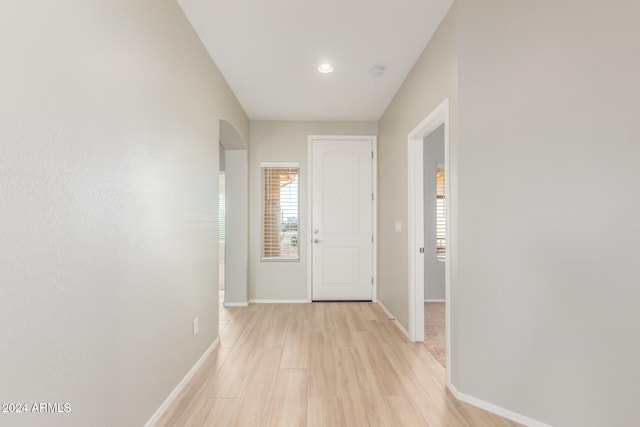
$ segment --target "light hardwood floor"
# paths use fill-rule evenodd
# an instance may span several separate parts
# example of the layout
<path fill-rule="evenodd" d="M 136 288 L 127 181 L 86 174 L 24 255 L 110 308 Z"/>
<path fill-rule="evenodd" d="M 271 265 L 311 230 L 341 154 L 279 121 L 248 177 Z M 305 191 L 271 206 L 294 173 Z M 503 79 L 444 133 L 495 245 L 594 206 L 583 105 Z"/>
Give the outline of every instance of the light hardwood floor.
<path fill-rule="evenodd" d="M 328 426 L 400 426 L 509 427 L 517 424 L 458 401 L 445 391 L 445 370 L 421 343 L 410 343 L 375 303 L 314 303 L 310 304 L 257 304 L 242 308 L 226 308 L 222 314 L 224 324 L 219 345 L 158 422 L 157 426 Z"/>

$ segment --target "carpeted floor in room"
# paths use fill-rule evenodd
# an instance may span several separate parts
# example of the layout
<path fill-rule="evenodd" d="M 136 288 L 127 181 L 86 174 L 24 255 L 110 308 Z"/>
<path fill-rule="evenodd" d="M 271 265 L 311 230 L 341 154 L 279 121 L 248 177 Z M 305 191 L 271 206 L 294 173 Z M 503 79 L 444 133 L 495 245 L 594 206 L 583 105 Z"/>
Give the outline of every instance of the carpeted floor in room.
<path fill-rule="evenodd" d="M 442 366 L 446 368 L 446 346 L 445 333 L 446 329 L 445 322 L 445 302 L 424 302 L 425 326 L 425 338 L 424 345 Z"/>

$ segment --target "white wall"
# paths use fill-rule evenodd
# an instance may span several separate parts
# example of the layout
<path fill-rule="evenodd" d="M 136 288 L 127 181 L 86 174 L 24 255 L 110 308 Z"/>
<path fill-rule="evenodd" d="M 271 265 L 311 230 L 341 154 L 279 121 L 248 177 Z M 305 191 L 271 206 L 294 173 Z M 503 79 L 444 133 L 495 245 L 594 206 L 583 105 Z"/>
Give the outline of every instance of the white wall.
<path fill-rule="evenodd" d="M 221 142 L 219 145 L 219 170 L 220 172 L 224 172 L 226 168 L 225 163 L 226 159 L 225 158 L 225 151 L 224 147 Z"/>
<path fill-rule="evenodd" d="M 587 2 L 577 0 L 520 2 L 506 0 L 458 1 L 459 18 L 459 305 L 459 389 L 463 392 L 554 426 L 629 426 L 638 424 L 637 390 L 640 379 L 640 299 L 638 249 L 640 198 L 640 128 L 637 121 L 640 110 L 640 3 L 631 1 Z"/>
<path fill-rule="evenodd" d="M 436 175 L 437 163 L 444 164 L 444 125 L 441 125 L 424 138 L 423 157 L 423 175 L 424 235 L 424 300 L 444 300 L 446 295 L 445 288 L 445 263 L 437 260 L 436 243 Z"/>
<path fill-rule="evenodd" d="M 0 423 L 15 426 L 139 426 L 145 423 L 217 336 L 217 235 L 218 119 L 222 117 L 235 124 L 245 138 L 248 134 L 247 118 L 176 3 L 172 0 L 0 1 L 0 170 L 0 397 L 1 402 L 70 402 L 70 414 L 1 414 Z M 192 337 L 192 319 L 199 316 L 201 333 Z"/>
<path fill-rule="evenodd" d="M 307 274 L 308 270 L 307 257 L 309 249 L 307 231 L 309 216 L 307 210 L 308 196 L 306 191 L 308 183 L 308 135 L 377 135 L 377 124 L 373 123 L 252 121 L 250 127 L 249 174 L 249 294 L 251 300 L 307 300 Z M 261 262 L 261 239 L 262 191 L 260 169 L 260 162 L 300 162 L 300 262 Z"/>
<path fill-rule="evenodd" d="M 446 99 L 450 99 L 450 135 L 451 191 L 449 199 L 455 208 L 456 187 L 457 113 L 457 91 L 456 4 L 455 2 L 382 117 L 379 123 L 378 154 L 379 186 L 378 217 L 378 298 L 405 328 L 409 331 L 408 260 L 408 240 L 407 231 L 408 209 L 407 142 L 408 134 L 437 107 Z M 456 337 L 456 279 L 455 272 L 456 254 L 454 249 L 451 254 L 452 265 L 451 302 L 451 325 L 453 336 Z M 457 368 L 455 339 L 452 343 L 452 366 L 448 367 L 454 380 Z M 455 241 L 455 225 L 456 211 L 452 208 L 452 234 Z M 402 221 L 402 233 L 395 232 L 394 221 Z"/>

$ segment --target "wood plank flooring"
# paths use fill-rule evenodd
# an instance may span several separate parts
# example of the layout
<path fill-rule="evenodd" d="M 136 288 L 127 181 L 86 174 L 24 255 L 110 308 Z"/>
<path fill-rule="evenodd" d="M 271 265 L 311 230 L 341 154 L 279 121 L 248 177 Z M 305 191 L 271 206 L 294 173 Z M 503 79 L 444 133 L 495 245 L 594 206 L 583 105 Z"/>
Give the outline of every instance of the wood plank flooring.
<path fill-rule="evenodd" d="M 445 391 L 445 370 L 422 344 L 409 342 L 375 303 L 315 303 L 310 304 L 257 304 L 239 308 L 227 308 L 221 313 L 222 329 L 219 345 L 157 423 L 156 426 L 287 426 L 312 426 L 325 427 L 350 426 L 511 427 L 517 424 L 458 401 Z"/>

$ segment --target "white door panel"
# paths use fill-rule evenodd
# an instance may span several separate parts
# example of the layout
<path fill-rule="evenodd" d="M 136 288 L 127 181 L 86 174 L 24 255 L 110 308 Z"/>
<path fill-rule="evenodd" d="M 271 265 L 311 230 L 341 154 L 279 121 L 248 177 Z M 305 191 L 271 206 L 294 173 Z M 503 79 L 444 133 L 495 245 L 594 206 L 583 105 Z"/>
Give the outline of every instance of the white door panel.
<path fill-rule="evenodd" d="M 372 139 L 329 140 L 325 139 L 312 140 L 313 175 L 312 180 L 312 225 L 313 230 L 312 257 L 313 261 L 312 286 L 313 300 L 372 300 L 372 254 L 373 218 L 372 184 L 373 180 L 372 154 Z"/>

